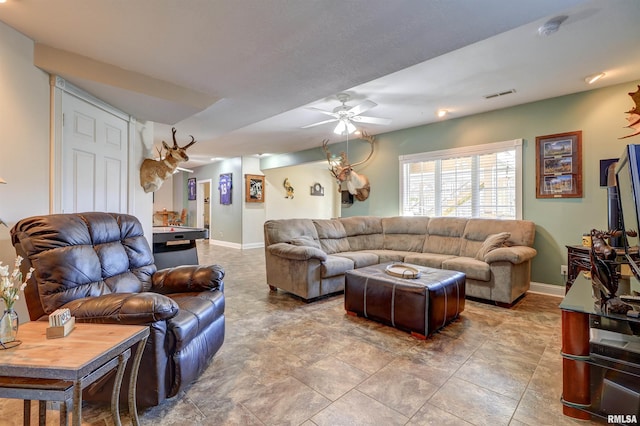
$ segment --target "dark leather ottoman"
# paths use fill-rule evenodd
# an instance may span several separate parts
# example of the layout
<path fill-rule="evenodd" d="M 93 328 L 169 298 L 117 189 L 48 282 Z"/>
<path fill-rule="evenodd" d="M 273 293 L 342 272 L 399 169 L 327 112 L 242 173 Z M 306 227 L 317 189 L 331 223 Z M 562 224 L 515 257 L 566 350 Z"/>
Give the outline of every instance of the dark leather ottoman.
<path fill-rule="evenodd" d="M 417 338 L 424 339 L 458 317 L 465 307 L 465 274 L 457 271 L 443 270 L 415 265 L 409 265 L 422 273 L 418 279 L 397 278 L 386 273 L 385 269 L 390 263 L 386 263 L 347 271 L 345 278 L 345 308 L 348 314 L 358 315 L 408 331 Z"/>

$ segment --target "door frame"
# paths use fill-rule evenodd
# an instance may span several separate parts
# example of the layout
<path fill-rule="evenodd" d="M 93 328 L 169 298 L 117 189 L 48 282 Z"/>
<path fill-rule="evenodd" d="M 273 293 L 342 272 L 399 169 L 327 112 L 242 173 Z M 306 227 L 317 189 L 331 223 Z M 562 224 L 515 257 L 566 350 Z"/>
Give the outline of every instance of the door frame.
<path fill-rule="evenodd" d="M 213 183 L 212 179 L 206 179 L 202 180 L 197 180 L 196 203 L 196 228 L 204 228 L 204 201 L 206 197 L 204 189 L 205 189 L 205 184 L 209 183 L 209 192 L 208 194 L 210 207 L 209 212 L 209 226 L 211 229 L 211 222 L 212 224 L 211 215 L 212 211 L 211 207 L 212 193 Z"/>

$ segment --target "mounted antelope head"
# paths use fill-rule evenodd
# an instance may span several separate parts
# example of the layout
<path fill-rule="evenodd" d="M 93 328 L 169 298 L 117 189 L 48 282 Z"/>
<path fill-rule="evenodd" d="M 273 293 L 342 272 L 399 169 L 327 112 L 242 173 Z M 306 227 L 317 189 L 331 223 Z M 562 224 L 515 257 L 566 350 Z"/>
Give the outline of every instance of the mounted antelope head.
<path fill-rule="evenodd" d="M 195 139 L 191 135 L 191 141 L 186 145 L 182 147 L 178 146 L 176 139 L 176 129 L 172 127 L 173 141 L 173 146 L 170 147 L 164 140 L 162 143 L 163 147 L 166 151 L 166 156 L 162 159 L 162 150 L 159 150 L 160 157 L 158 160 L 145 158 L 140 169 L 140 179 L 141 185 L 146 193 L 155 191 L 159 189 L 164 181 L 173 174 L 179 163 L 184 161 L 188 161 L 189 157 L 186 153 L 187 148 L 196 143 Z"/>
<path fill-rule="evenodd" d="M 375 138 L 363 132 L 361 138 L 370 144 L 370 151 L 367 157 L 362 161 L 354 163 L 350 163 L 347 154 L 343 151 L 337 159 L 333 156 L 328 148 L 328 139 L 323 140 L 323 149 L 326 154 L 328 163 L 331 167 L 329 170 L 336 179 L 339 186 L 340 191 L 344 183 L 348 191 L 359 201 L 363 201 L 368 198 L 370 191 L 370 185 L 367 177 L 356 173 L 353 168 L 363 164 L 370 159 L 374 151 L 374 142 Z"/>

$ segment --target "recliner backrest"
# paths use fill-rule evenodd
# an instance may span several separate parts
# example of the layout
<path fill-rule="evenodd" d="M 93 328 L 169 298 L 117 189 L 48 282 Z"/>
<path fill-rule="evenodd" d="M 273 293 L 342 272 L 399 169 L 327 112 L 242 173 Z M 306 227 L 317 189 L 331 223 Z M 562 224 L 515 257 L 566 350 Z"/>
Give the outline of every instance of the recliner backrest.
<path fill-rule="evenodd" d="M 61 214 L 31 217 L 20 221 L 11 229 L 11 238 L 17 253 L 25 258 L 22 267 L 24 272 L 32 265 L 34 272 L 25 289 L 25 297 L 32 321 L 50 313 L 72 300 L 112 293 L 135 293 L 149 290 L 151 286 L 151 277 L 156 271 L 153 256 L 139 221 L 133 216 L 124 214 L 92 212 L 87 213 Z"/>

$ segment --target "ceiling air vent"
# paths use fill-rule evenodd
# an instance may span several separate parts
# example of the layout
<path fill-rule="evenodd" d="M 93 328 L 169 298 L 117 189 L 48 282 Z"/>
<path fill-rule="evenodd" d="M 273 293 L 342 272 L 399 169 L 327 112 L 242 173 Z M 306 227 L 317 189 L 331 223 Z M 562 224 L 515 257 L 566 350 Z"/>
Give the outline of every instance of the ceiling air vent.
<path fill-rule="evenodd" d="M 492 94 L 486 95 L 483 97 L 486 99 L 496 98 L 497 97 L 506 95 L 511 94 L 516 92 L 515 89 L 510 89 L 512 90 L 509 90 Z"/>

